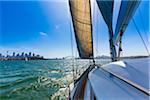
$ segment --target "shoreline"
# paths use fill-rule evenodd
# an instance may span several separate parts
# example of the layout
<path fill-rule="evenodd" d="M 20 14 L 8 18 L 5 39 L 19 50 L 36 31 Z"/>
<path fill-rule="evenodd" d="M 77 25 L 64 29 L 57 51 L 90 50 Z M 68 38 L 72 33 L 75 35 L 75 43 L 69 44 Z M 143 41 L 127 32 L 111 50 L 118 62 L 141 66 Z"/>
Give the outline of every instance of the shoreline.
<path fill-rule="evenodd" d="M 27 60 L 25 59 L 30 60 L 66 60 L 68 59 L 60 58 L 0 58 L 0 61 L 7 61 L 20 60 Z M 149 58 L 150 56 L 131 56 L 129 57 L 121 57 L 121 59 L 132 59 L 145 58 Z M 95 60 L 102 59 L 111 59 L 109 58 L 95 58 Z M 79 58 L 74 58 L 77 59 Z"/>

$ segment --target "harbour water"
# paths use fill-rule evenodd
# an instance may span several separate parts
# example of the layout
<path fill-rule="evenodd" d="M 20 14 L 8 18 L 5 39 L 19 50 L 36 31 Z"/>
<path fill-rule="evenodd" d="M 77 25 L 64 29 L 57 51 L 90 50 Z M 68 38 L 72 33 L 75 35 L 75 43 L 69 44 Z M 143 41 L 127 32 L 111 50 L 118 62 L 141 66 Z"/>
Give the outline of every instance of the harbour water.
<path fill-rule="evenodd" d="M 83 70 L 87 68 L 86 64 L 89 63 L 89 60 L 82 60 L 74 61 L 74 63 L 72 63 L 72 60 L 35 60 L 25 61 L 18 60 L 14 61 L 0 61 L 0 99 L 3 100 L 48 100 L 52 98 L 55 94 L 64 88 L 66 88 L 72 81 L 73 80 L 72 75 L 72 65 L 74 65 L 74 67 L 77 73 L 81 73 L 83 68 Z M 99 62 L 100 63 L 106 63 L 109 61 L 104 61 L 106 60 Z"/>

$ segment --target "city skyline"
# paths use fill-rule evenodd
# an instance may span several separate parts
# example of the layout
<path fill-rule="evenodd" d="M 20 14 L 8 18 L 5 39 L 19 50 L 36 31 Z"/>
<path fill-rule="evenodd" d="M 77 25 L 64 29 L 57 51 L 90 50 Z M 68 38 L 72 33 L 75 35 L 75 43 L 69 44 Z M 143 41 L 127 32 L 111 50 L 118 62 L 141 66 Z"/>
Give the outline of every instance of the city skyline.
<path fill-rule="evenodd" d="M 67 0 L 56 2 L 53 0 L 48 1 L 20 1 L 22 2 L 16 1 L 0 1 L 1 5 L 1 18 L 0 41 L 0 53 L 5 54 L 8 50 L 10 53 L 15 52 L 21 53 L 22 51 L 27 52 L 31 51 L 41 55 L 47 58 L 65 57 L 72 55 L 71 42 L 71 35 L 73 39 L 73 50 L 74 56 L 78 55 L 74 36 L 71 32 L 70 26 L 71 22 L 70 18 L 70 14 Z M 98 8 L 92 2 L 92 12 L 93 30 L 94 52 L 95 56 L 101 55 L 105 55 L 109 56 L 110 54 L 109 48 L 108 31 L 107 27 L 102 17 Z M 131 20 L 127 28 L 123 37 L 123 50 L 124 56 L 148 55 L 136 31 L 134 24 Z M 135 19 L 139 29 L 142 33 L 143 38 L 146 40 L 146 44 L 149 48 L 148 38 L 149 34 L 149 5 L 148 1 L 142 1 L 137 10 L 133 18 Z M 120 1 L 116 1 L 114 6 L 113 25 L 113 30 L 115 30 L 116 23 L 120 5 Z M 139 19 L 142 16 L 144 20 Z M 142 23 L 144 23 L 144 28 L 142 24 Z M 140 12 L 141 11 L 141 16 Z"/>
<path fill-rule="evenodd" d="M 7 50 L 5 55 L 1 53 L 0 52 L 0 57 L 7 57 L 5 58 L 9 57 L 7 58 L 12 57 L 36 57 L 36 56 L 40 57 L 40 55 L 38 54 L 37 54 L 30 52 L 26 53 L 26 52 L 17 53 L 15 52 L 9 53 Z M 41 56 L 41 58 L 42 57 L 44 56 Z"/>

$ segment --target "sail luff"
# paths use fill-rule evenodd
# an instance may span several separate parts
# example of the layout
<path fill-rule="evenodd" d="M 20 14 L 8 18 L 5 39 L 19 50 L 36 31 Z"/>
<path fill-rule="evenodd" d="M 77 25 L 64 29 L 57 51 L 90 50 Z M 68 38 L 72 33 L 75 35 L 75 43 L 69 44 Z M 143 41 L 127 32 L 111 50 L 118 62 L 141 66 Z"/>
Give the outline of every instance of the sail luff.
<path fill-rule="evenodd" d="M 139 0 L 136 0 L 132 1 L 123 1 L 122 0 L 121 5 L 118 18 L 117 21 L 117 23 L 114 36 L 113 38 L 113 42 L 116 44 L 120 41 L 121 37 L 126 29 L 126 28 L 128 25 L 135 12 L 135 11 L 139 5 L 140 3 L 140 1 Z"/>
<path fill-rule="evenodd" d="M 92 13 L 91 4 L 91 0 L 89 0 L 89 8 L 90 18 L 91 26 L 90 24 L 91 28 L 91 41 L 92 49 L 91 47 L 92 51 L 92 56 L 89 58 L 93 59 L 93 63 L 95 64 L 94 56 L 94 52 L 93 41 L 93 33 L 92 35 L 93 30 L 92 19 Z"/>
<path fill-rule="evenodd" d="M 71 15 L 73 24 L 74 30 L 77 46 L 77 47 L 79 54 L 80 58 L 84 59 L 88 59 L 93 58 L 93 47 L 92 30 L 91 13 L 90 0 L 69 0 L 69 3 Z"/>
<path fill-rule="evenodd" d="M 112 22 L 113 12 L 114 0 L 108 0 L 110 1 L 102 0 L 97 0 L 97 3 L 102 15 L 105 22 L 108 27 L 109 33 L 109 37 L 110 49 L 110 53 L 112 61 L 116 61 L 116 49 L 113 43 L 113 33 Z"/>

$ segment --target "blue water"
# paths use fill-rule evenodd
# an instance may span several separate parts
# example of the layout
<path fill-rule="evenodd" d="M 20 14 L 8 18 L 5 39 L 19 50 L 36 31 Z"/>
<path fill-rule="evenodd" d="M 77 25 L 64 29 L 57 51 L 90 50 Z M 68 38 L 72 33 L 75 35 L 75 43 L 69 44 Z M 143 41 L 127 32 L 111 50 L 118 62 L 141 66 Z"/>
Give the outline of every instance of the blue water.
<path fill-rule="evenodd" d="M 62 79 L 69 74 L 71 74 L 72 68 L 72 61 L 70 60 L 39 60 L 25 61 L 21 61 L 17 60 L 15 61 L 0 61 L 0 99 L 3 100 L 47 100 L 51 99 L 51 96 L 59 90 L 62 86 L 70 84 L 67 80 Z M 83 60 L 75 62 L 74 66 L 77 66 L 80 70 L 79 66 L 80 68 L 82 66 L 89 67 L 85 65 L 90 62 L 86 60 Z"/>

